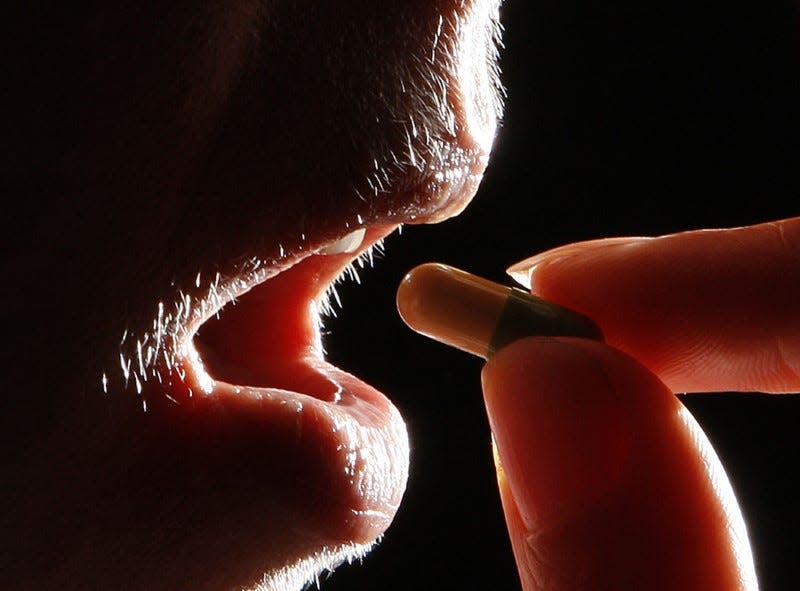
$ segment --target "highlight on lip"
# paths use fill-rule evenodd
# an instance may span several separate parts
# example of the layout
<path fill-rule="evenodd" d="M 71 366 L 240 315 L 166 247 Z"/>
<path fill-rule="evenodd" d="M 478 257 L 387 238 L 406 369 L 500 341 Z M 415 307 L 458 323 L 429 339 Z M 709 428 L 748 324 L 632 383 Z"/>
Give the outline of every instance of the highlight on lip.
<path fill-rule="evenodd" d="M 486 359 L 503 346 L 527 336 L 576 336 L 602 340 L 602 332 L 590 319 L 576 312 L 514 288 L 501 285 L 452 267 L 437 263 L 427 263 L 414 268 L 406 274 L 397 291 L 397 307 L 402 318 L 413 330 L 439 341 Z"/>

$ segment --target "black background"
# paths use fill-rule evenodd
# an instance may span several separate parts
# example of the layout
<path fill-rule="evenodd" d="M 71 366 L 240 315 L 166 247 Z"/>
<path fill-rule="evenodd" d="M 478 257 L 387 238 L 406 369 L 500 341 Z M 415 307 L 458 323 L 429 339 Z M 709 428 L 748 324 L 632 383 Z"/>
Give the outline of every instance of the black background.
<path fill-rule="evenodd" d="M 327 325 L 330 358 L 391 396 L 408 423 L 412 449 L 410 478 L 403 505 L 383 541 L 361 566 L 343 566 L 321 585 L 323 590 L 393 589 L 519 589 L 496 489 L 487 427 L 479 385 L 481 361 L 414 334 L 401 323 L 394 309 L 394 291 L 403 274 L 417 264 L 436 259 L 502 282 L 506 266 L 531 254 L 572 241 L 620 235 L 655 235 L 686 229 L 748 224 L 798 214 L 800 118 L 800 27 L 796 6 L 789 2 L 596 2 L 588 6 L 561 0 L 509 0 L 501 10 L 504 25 L 503 80 L 508 92 L 507 113 L 497 136 L 495 154 L 477 197 L 461 216 L 435 226 L 408 226 L 386 241 L 386 255 L 362 275 L 362 286 L 340 286 L 344 307 Z M 763 591 L 800 589 L 800 485 L 794 478 L 800 447 L 800 402 L 793 396 L 697 394 L 681 398 L 704 427 L 722 459 L 742 506 L 754 546 L 756 565 Z"/>

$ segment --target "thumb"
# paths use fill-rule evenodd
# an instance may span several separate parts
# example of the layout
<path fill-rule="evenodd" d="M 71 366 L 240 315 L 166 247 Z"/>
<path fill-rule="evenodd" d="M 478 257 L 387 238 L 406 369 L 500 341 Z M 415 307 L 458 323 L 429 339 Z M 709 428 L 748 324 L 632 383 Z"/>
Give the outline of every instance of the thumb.
<path fill-rule="evenodd" d="M 630 357 L 603 344 L 577 339 L 538 338 L 516 341 L 493 356 L 483 370 L 483 389 L 493 435 L 500 493 L 523 589 L 556 591 L 580 589 L 751 590 L 757 587 L 744 524 L 725 474 L 701 430 L 680 403 L 656 377 Z"/>

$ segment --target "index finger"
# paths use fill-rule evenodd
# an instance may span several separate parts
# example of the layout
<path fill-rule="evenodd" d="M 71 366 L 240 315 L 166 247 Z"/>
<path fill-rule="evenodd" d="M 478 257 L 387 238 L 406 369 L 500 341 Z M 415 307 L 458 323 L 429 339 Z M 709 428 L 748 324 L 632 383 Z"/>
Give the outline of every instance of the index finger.
<path fill-rule="evenodd" d="M 732 229 L 690 231 L 654 238 L 622 238 L 590 241 L 568 245 L 540 254 L 508 269 L 513 276 L 529 284 L 535 294 L 586 314 L 601 327 L 607 342 L 632 355 L 662 379 L 674 391 L 736 391 L 791 392 L 800 390 L 800 217 Z"/>

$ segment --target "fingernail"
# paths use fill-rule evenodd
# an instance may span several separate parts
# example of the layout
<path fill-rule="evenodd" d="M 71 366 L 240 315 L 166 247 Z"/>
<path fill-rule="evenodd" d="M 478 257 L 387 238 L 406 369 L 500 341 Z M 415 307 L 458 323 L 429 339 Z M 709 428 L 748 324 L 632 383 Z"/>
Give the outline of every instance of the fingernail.
<path fill-rule="evenodd" d="M 639 243 L 646 239 L 638 237 L 623 237 L 619 238 L 601 239 L 570 244 L 552 249 L 517 262 L 506 269 L 506 273 L 519 284 L 531 290 L 533 279 L 540 268 L 546 265 L 551 266 L 579 256 L 590 256 L 605 252 L 610 248 Z"/>
<path fill-rule="evenodd" d="M 572 518 L 577 514 L 591 509 L 612 488 L 617 487 L 630 450 L 631 434 L 630 423 L 610 380 L 597 360 L 575 345 L 555 339 L 534 338 L 516 342 L 497 353 L 487 364 L 483 372 L 483 385 L 488 414 L 499 462 L 526 527 L 533 532 Z"/>
<path fill-rule="evenodd" d="M 546 258 L 546 253 L 533 256 L 518 262 L 512 265 L 506 269 L 506 273 L 515 281 L 519 284 L 528 289 L 531 289 L 531 277 L 534 267 L 544 258 Z"/>

